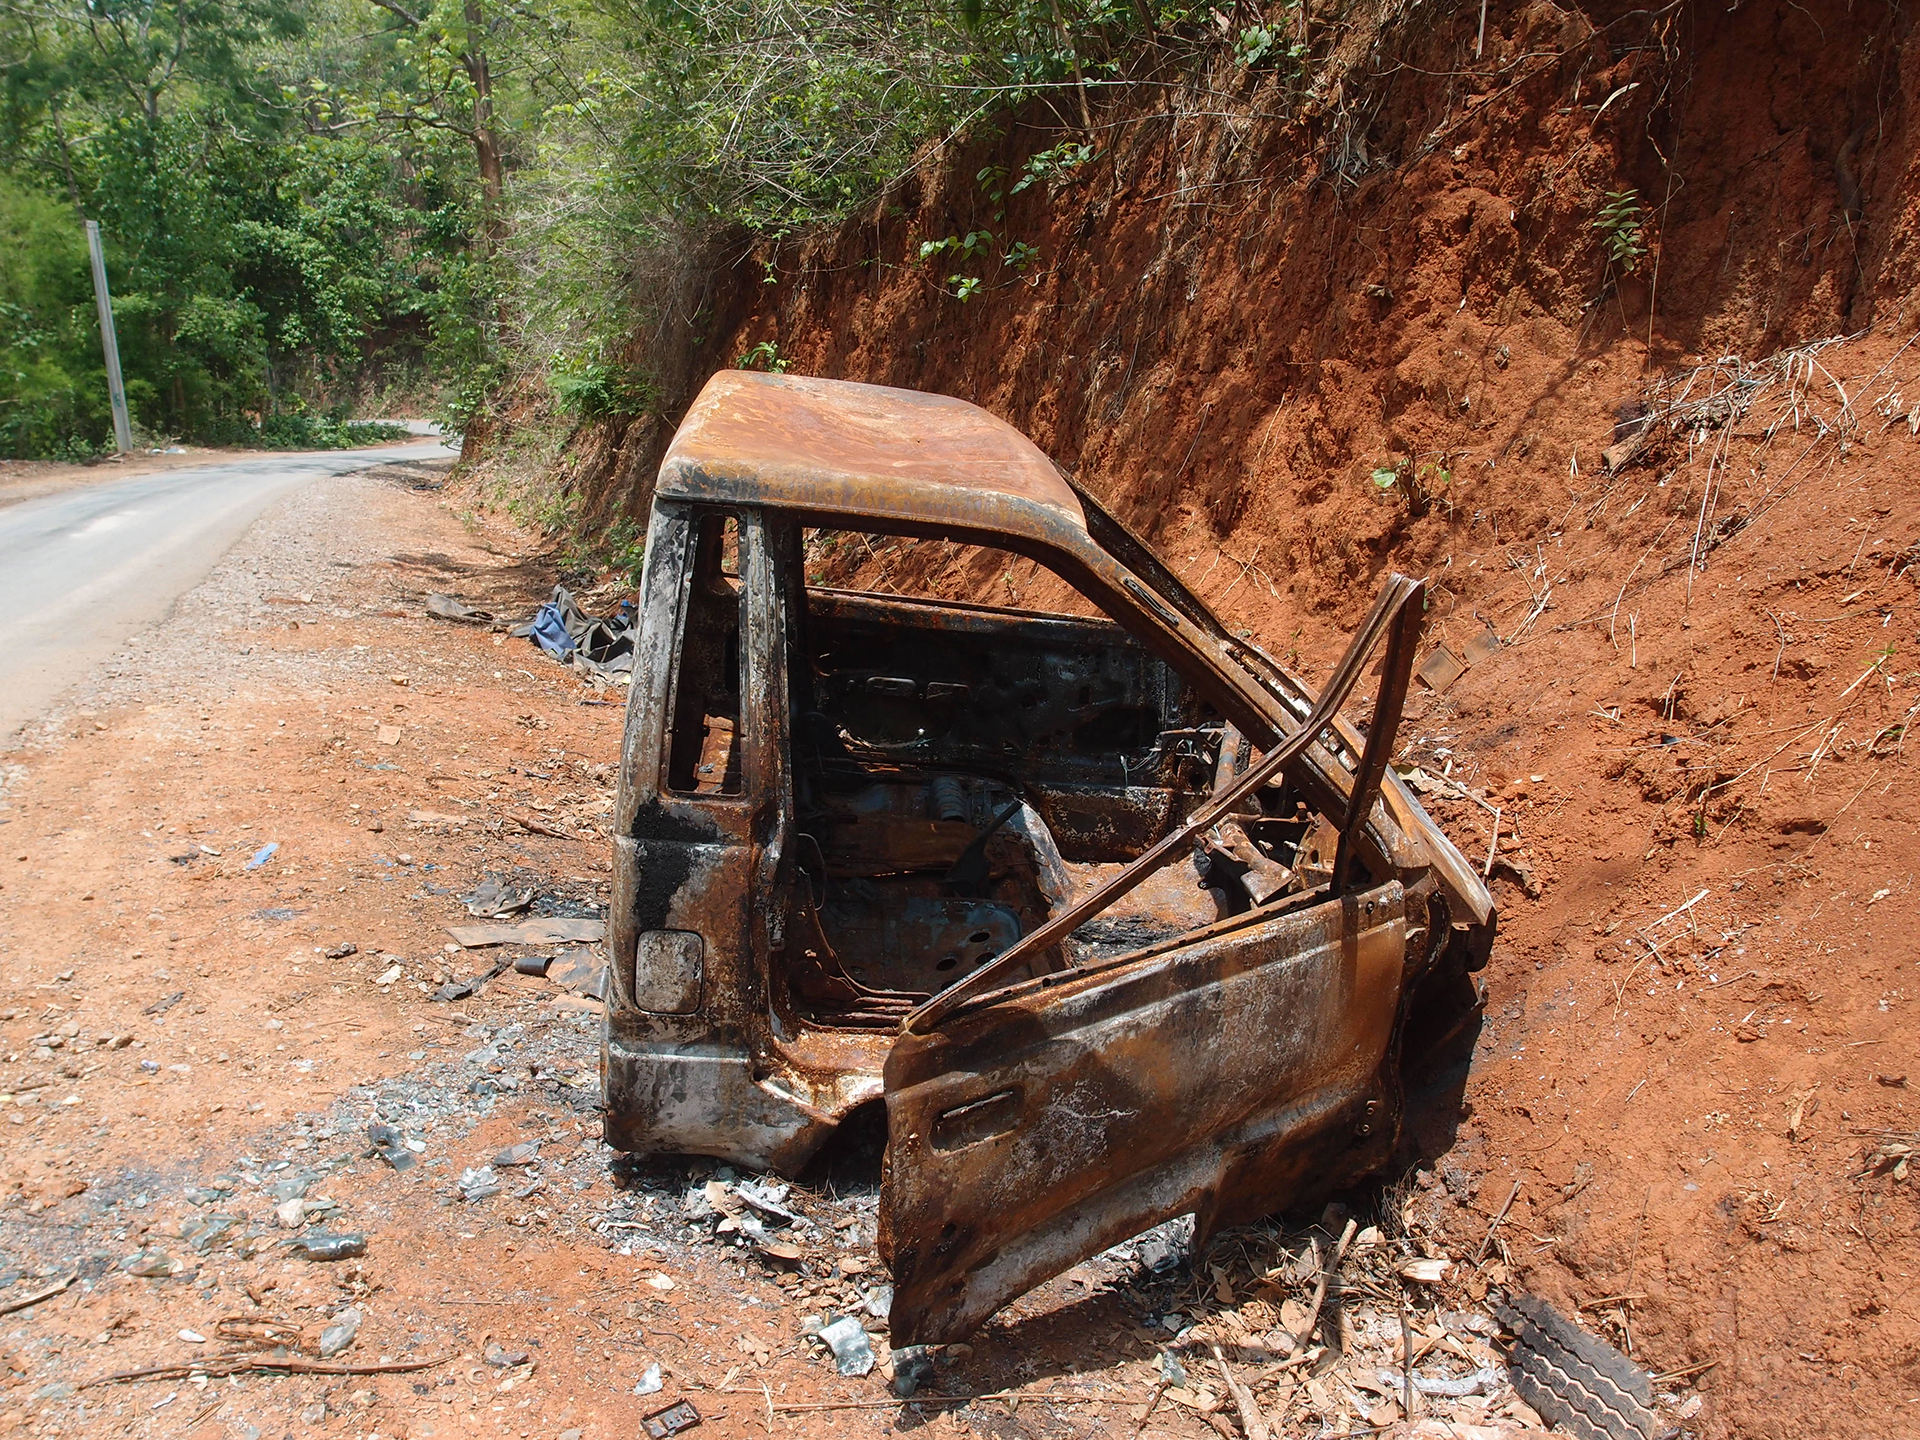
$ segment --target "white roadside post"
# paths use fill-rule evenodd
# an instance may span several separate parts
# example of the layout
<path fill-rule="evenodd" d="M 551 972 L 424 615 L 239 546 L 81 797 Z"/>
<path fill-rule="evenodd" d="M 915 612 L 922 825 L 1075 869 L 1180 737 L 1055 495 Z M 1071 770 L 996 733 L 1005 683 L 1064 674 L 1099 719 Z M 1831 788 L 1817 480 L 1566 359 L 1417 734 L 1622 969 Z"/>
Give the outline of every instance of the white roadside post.
<path fill-rule="evenodd" d="M 117 451 L 124 454 L 132 451 L 133 446 L 99 226 L 95 220 L 85 222 L 110 394 Z"/>

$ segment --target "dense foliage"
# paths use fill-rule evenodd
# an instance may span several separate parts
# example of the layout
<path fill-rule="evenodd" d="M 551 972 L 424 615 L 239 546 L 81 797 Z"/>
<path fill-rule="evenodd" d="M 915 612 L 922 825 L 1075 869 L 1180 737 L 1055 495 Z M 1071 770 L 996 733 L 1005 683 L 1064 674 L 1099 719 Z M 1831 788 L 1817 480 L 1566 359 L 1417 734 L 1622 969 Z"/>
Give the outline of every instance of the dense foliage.
<path fill-rule="evenodd" d="M 676 275 L 719 236 L 780 232 L 838 215 L 909 165 L 929 140 L 1037 92 L 1084 121 L 1089 91 L 1113 76 L 1128 50 L 1190 24 L 1186 11 L 1145 0 L 979 0 L 902 6 L 882 0 L 6 0 L 0 29 L 0 455 L 74 455 L 110 443 L 104 378 L 81 219 L 103 227 L 130 405 L 143 435 L 259 443 L 301 416 L 338 418 L 404 398 L 431 399 L 456 426 L 475 414 L 505 377 L 537 373 L 562 410 L 581 415 L 644 410 L 654 399 L 653 368 L 632 357 Z"/>

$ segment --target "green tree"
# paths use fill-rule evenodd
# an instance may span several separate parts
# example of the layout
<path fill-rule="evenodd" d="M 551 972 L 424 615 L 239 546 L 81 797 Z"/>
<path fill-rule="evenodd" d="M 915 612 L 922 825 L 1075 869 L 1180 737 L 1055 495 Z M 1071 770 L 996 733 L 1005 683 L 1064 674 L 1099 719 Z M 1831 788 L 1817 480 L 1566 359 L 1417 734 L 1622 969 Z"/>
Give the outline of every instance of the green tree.
<path fill-rule="evenodd" d="M 0 174 L 0 454 L 74 456 L 88 454 L 111 424 L 105 410 L 105 383 L 91 311 L 91 285 L 84 242 L 66 207 Z"/>

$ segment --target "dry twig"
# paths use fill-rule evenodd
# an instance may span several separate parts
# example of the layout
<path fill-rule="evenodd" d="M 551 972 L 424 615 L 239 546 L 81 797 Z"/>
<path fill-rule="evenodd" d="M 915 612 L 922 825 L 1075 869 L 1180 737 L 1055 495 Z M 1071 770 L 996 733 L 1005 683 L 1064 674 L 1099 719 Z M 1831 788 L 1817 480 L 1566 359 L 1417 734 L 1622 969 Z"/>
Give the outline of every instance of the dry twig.
<path fill-rule="evenodd" d="M 111 1383 L 125 1383 L 148 1379 L 184 1379 L 196 1374 L 221 1377 L 252 1371 L 272 1373 L 334 1375 L 363 1375 L 412 1372 L 437 1367 L 455 1358 L 449 1355 L 423 1360 L 380 1362 L 341 1365 L 289 1356 L 264 1355 L 246 1352 L 225 1352 L 185 1362 L 109 1373 L 80 1382 L 78 1390 Z"/>
<path fill-rule="evenodd" d="M 0 1315 L 15 1313 L 42 1302 L 63 1292 L 73 1284 L 78 1277 L 78 1272 L 74 1272 L 55 1283 L 41 1290 L 0 1305 Z"/>
<path fill-rule="evenodd" d="M 1246 1440 L 1270 1440 L 1270 1429 L 1265 1416 L 1249 1389 L 1235 1378 L 1226 1363 L 1222 1349 L 1218 1344 L 1213 1344 L 1210 1348 L 1226 1387 L 1234 1402 Z"/>
<path fill-rule="evenodd" d="M 1486 1234 L 1474 1254 L 1472 1264 L 1480 1264 L 1493 1240 L 1495 1232 L 1509 1212 L 1523 1183 L 1516 1179 L 1506 1200 L 1493 1218 Z"/>
<path fill-rule="evenodd" d="M 1308 1315 L 1300 1330 L 1293 1336 L 1296 1348 L 1303 1350 L 1316 1329 L 1332 1275 L 1341 1263 L 1358 1229 L 1357 1222 L 1349 1218 L 1331 1257 L 1323 1262 Z"/>
<path fill-rule="evenodd" d="M 569 841 L 578 841 L 584 837 L 548 824 L 533 817 L 509 811 L 505 818 L 531 832 Z"/>
<path fill-rule="evenodd" d="M 772 1407 L 776 1413 L 799 1413 L 928 1405 L 967 1405 L 994 1400 L 1027 1401 L 1031 1400 L 1116 1405 L 1132 1403 L 1121 1397 L 1104 1397 L 1059 1391 L 1029 1392 L 1009 1389 L 975 1395 L 953 1396 L 918 1394 L 912 1397 L 824 1402 L 778 1404 Z M 735 1388 L 714 1393 L 758 1394 L 757 1389 Z"/>

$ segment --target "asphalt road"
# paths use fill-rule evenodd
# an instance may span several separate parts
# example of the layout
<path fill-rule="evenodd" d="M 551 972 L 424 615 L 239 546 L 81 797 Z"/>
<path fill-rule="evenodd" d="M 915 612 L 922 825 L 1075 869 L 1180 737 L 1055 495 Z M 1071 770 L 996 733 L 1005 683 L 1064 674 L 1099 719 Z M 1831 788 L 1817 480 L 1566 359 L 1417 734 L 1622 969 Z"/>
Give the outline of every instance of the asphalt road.
<path fill-rule="evenodd" d="M 307 481 L 378 464 L 450 454 L 438 441 L 366 450 L 298 454 L 167 471 L 50 495 L 0 508 L 0 747 L 11 743 L 22 727 L 44 714 L 60 694 L 147 627 L 166 617 L 177 599 L 200 581 L 270 504 Z"/>

